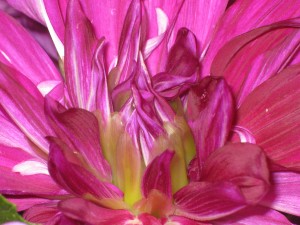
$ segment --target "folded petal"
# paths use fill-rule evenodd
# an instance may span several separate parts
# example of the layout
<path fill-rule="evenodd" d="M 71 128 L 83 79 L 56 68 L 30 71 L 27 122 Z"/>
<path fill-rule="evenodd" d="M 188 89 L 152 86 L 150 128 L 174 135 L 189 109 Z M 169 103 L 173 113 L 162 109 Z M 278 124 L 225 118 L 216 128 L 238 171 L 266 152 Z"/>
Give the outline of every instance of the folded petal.
<path fill-rule="evenodd" d="M 201 180 L 210 182 L 223 181 L 231 182 L 238 186 L 249 204 L 255 204 L 263 198 L 269 189 L 269 173 L 267 161 L 263 151 L 258 146 L 251 144 L 243 144 L 240 143 L 236 144 L 229 144 L 219 149 L 211 154 L 205 163 Z"/>
<path fill-rule="evenodd" d="M 299 138 L 300 130 L 299 122 L 300 118 L 299 114 L 300 106 L 300 93 L 299 89 L 300 75 L 300 65 L 288 68 L 267 81 L 254 90 L 245 100 L 238 112 L 238 126 L 246 128 L 253 137 L 256 143 L 261 146 L 272 161 L 282 166 L 299 170 L 300 168 L 300 157 L 299 152 L 300 146 L 300 142 Z"/>
<path fill-rule="evenodd" d="M 48 126 L 43 110 L 44 101 L 42 96 L 33 83 L 30 82 L 25 76 L 1 63 L 0 64 L 0 81 L 1 109 L 7 116 L 27 137 L 35 146 L 34 147 L 35 152 L 42 157 L 46 157 L 48 150 L 48 144 L 45 137 L 52 134 L 52 129 Z"/>
<path fill-rule="evenodd" d="M 258 28 L 235 38 L 229 42 L 219 51 L 214 60 L 211 67 L 211 74 L 217 76 L 223 76 L 231 87 L 236 98 L 238 108 L 242 103 L 247 95 L 253 91 L 256 87 L 286 67 L 290 61 L 298 52 L 297 50 L 299 45 L 300 31 L 300 19 L 297 18 Z"/>
<path fill-rule="evenodd" d="M 196 145 L 198 162 L 200 166 L 214 150 L 224 145 L 228 137 L 231 128 L 233 117 L 233 102 L 230 91 L 226 83 L 223 79 L 212 77 L 208 77 L 203 79 L 200 83 L 189 91 L 185 105 L 185 114 L 192 131 Z"/>
<path fill-rule="evenodd" d="M 280 21 L 300 16 L 300 5 L 299 1 L 295 0 L 289 0 L 285 1 L 277 0 L 265 0 L 257 1 L 253 2 L 252 0 L 236 0 L 234 4 L 228 9 L 226 11 L 223 17 L 219 21 L 216 33 L 211 41 L 210 46 L 204 60 L 203 66 L 203 74 L 205 75 L 209 74 L 210 67 L 213 60 L 216 55 L 221 48 L 231 39 L 249 31 L 253 29 L 274 23 Z M 252 10 L 254 9 L 260 9 L 258 10 Z"/>
<path fill-rule="evenodd" d="M 169 197 L 172 197 L 172 187 L 171 182 L 170 165 L 174 154 L 175 153 L 168 150 L 167 150 L 158 156 L 154 159 L 152 161 L 147 167 L 144 173 L 142 184 L 142 186 L 143 194 L 146 198 L 150 192 L 154 189 L 158 190 L 164 194 Z"/>
<path fill-rule="evenodd" d="M 42 223 L 44 224 L 52 220 L 55 216 L 55 215 L 59 213 L 58 209 L 57 208 L 57 201 L 53 201 L 53 202 L 46 203 L 34 206 L 24 212 L 23 216 L 24 218 L 32 223 Z"/>
<path fill-rule="evenodd" d="M 216 182 L 212 183 L 206 182 L 192 182 L 177 192 L 174 196 L 176 207 L 175 215 L 183 216 L 195 220 L 201 220 L 199 221 L 217 219 L 233 213 L 245 207 L 244 198 L 238 187 L 228 182 Z"/>
<path fill-rule="evenodd" d="M 274 209 L 280 211 L 293 215 L 300 216 L 300 196 L 299 192 L 300 188 L 300 174 L 292 172 L 276 172 L 272 174 L 272 178 L 271 180 L 272 184 L 271 188 L 269 192 L 261 202 L 260 204 Z"/>
<path fill-rule="evenodd" d="M 126 221 L 130 221 L 133 217 L 129 211 L 125 210 L 114 210 L 106 208 L 93 204 L 93 203 L 80 198 L 74 198 L 72 199 L 64 200 L 59 203 L 59 208 L 63 213 L 69 217 L 86 223 L 98 225 L 107 225 L 116 224 L 125 225 L 131 223 L 126 223 Z"/>
<path fill-rule="evenodd" d="M 85 168 L 83 163 L 80 162 L 80 158 L 73 149 L 71 149 L 64 143 L 60 140 L 56 138 L 50 138 L 50 151 L 48 165 L 50 174 L 55 181 L 71 193 L 86 198 L 92 198 L 93 200 L 110 199 L 118 199 L 122 197 L 122 192 L 116 187 L 110 183 L 104 182 L 98 179 L 97 174 L 94 174 Z"/>
<path fill-rule="evenodd" d="M 80 109 L 73 109 L 60 111 L 59 107 L 61 106 L 57 103 L 48 98 L 46 102 L 45 110 L 48 117 L 47 117 L 50 123 L 58 137 L 66 143 L 70 148 L 74 150 L 82 157 L 83 157 L 89 168 L 96 171 L 103 181 L 111 181 L 111 171 L 110 167 L 108 163 L 103 156 L 102 151 L 100 144 L 100 136 L 99 132 L 98 121 L 96 117 L 91 113 L 87 111 Z"/>
<path fill-rule="evenodd" d="M 0 44 L 0 61 L 12 67 L 22 73 L 32 81 L 36 85 L 43 81 L 54 80 L 61 81 L 62 79 L 59 73 L 51 60 L 44 50 L 38 44 L 23 27 L 10 17 L 4 13 L 0 11 L 0 18 L 1 24 L 0 37 L 1 41 Z"/>

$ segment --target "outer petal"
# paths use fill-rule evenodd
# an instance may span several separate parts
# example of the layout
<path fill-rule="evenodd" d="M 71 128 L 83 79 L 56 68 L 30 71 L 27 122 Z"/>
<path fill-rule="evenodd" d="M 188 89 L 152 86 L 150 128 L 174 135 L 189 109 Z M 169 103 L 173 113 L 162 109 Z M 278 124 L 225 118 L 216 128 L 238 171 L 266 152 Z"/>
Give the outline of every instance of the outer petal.
<path fill-rule="evenodd" d="M 237 36 L 247 32 L 251 30 L 262 26 L 269 25 L 276 22 L 296 17 L 300 15 L 300 5 L 299 1 L 295 0 L 289 0 L 285 1 L 277 0 L 262 0 L 258 1 L 246 0 L 236 0 L 234 4 L 228 9 L 223 17 L 219 20 L 220 22 L 217 29 L 217 32 L 212 40 L 208 51 L 205 57 L 204 63 L 203 74 L 205 75 L 209 74 L 211 63 L 218 52 L 229 40 Z"/>
<path fill-rule="evenodd" d="M 225 81 L 222 79 L 212 77 L 208 77 L 202 80 L 200 84 L 191 89 L 187 97 L 185 105 L 186 117 L 193 133 L 196 144 L 198 161 L 200 166 L 214 150 L 224 145 L 228 137 L 231 127 L 233 115 L 233 103 L 230 91 Z"/>
<path fill-rule="evenodd" d="M 245 207 L 244 197 L 236 186 L 230 183 L 226 182 L 217 182 L 213 183 L 203 182 L 192 182 L 177 192 L 174 196 L 175 203 L 177 207 L 175 215 L 183 216 L 195 220 L 211 220 L 226 216 L 235 212 Z"/>
<path fill-rule="evenodd" d="M 224 76 L 231 87 L 234 94 L 236 95 L 238 108 L 239 107 L 247 95 L 256 87 L 278 72 L 285 68 L 290 61 L 296 54 L 299 47 L 300 29 L 300 19 L 294 19 L 259 28 L 238 37 L 229 42 L 220 50 L 213 63 L 211 69 L 211 74 L 214 75 Z"/>
<path fill-rule="evenodd" d="M 255 204 L 263 198 L 269 189 L 269 172 L 266 158 L 263 151 L 258 146 L 250 144 L 240 144 L 228 144 L 211 154 L 205 163 L 201 180 L 213 182 L 218 181 L 224 181 L 231 182 L 238 186 L 245 197 L 248 204 Z"/>
<path fill-rule="evenodd" d="M 261 204 L 268 207 L 293 215 L 300 216 L 300 178 L 300 174 L 291 172 L 276 172 L 272 174 L 272 187 L 270 191 L 262 201 Z"/>
<path fill-rule="evenodd" d="M 165 151 L 165 152 L 158 156 L 154 159 L 152 161 L 147 167 L 145 171 L 142 183 L 143 196 L 147 197 L 150 192 L 154 189 L 158 190 L 163 193 L 168 197 L 172 197 L 171 182 L 170 165 L 174 154 L 175 153 L 168 150 Z"/>
<path fill-rule="evenodd" d="M 248 207 L 243 210 L 239 211 L 238 213 L 231 215 L 227 218 L 225 218 L 222 220 L 214 222 L 214 224 L 219 225 L 258 225 L 256 224 L 263 225 L 270 225 L 268 224 L 277 225 L 292 225 L 285 216 L 274 210 L 269 209 L 262 207 L 257 206 L 255 207 Z"/>
<path fill-rule="evenodd" d="M 23 216 L 24 218 L 32 223 L 40 223 L 44 224 L 54 219 L 55 215 L 59 212 L 57 208 L 57 201 L 49 203 L 43 204 L 42 204 L 34 206 L 29 209 L 25 211 Z"/>
<path fill-rule="evenodd" d="M 123 210 L 114 210 L 101 207 L 94 204 L 88 201 L 77 198 L 66 200 L 59 203 L 59 208 L 63 213 L 69 217 L 86 223 L 98 225 L 110 225 L 114 224 L 127 225 L 126 221 L 133 219 L 133 217 L 129 211 Z"/>
<path fill-rule="evenodd" d="M 60 75 L 50 59 L 45 52 L 39 45 L 28 33 L 22 26 L 17 23 L 13 19 L 2 12 L 0 12 L 0 19 L 1 23 L 0 36 L 1 41 L 0 44 L 0 61 L 18 70 L 26 76 L 36 85 L 44 81 L 52 80 L 61 81 Z"/>
<path fill-rule="evenodd" d="M 299 112 L 300 108 L 300 92 L 299 88 L 300 78 L 300 66 L 296 66 L 287 69 L 264 83 L 247 97 L 238 112 L 238 125 L 247 129 L 253 137 L 257 144 L 261 146 L 270 158 L 277 163 L 283 166 L 300 170 L 300 154 L 299 156 L 300 142 L 299 138 L 300 132 L 300 126 L 299 124 L 300 116 Z"/>

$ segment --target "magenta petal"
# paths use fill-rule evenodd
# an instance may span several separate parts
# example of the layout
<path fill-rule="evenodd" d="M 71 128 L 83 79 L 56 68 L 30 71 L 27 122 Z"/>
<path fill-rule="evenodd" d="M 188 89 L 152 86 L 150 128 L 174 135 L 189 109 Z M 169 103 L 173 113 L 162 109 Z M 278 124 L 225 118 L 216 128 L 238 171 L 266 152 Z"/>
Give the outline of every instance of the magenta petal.
<path fill-rule="evenodd" d="M 198 161 L 200 166 L 214 150 L 224 145 L 228 137 L 231 128 L 233 117 L 233 103 L 230 91 L 225 81 L 222 79 L 212 77 L 208 77 L 202 80 L 200 84 L 191 89 L 188 94 L 185 109 L 186 107 L 186 116 L 194 137 L 196 144 Z"/>
<path fill-rule="evenodd" d="M 291 172 L 276 172 L 272 174 L 272 178 L 271 180 L 272 184 L 271 188 L 269 192 L 262 201 L 261 204 L 268 207 L 293 215 L 300 216 L 300 174 Z"/>
<path fill-rule="evenodd" d="M 238 186 L 249 204 L 255 204 L 265 196 L 269 189 L 269 172 L 266 158 L 263 151 L 258 146 L 250 144 L 243 144 L 240 143 L 236 144 L 228 144 L 211 154 L 205 163 L 201 180 L 213 182 L 219 181 L 224 181 L 231 182 Z"/>
<path fill-rule="evenodd" d="M 264 27 L 258 28 L 247 33 L 237 37 L 226 44 L 218 53 L 213 62 L 211 69 L 211 74 L 217 76 L 223 76 L 231 87 L 233 92 L 236 96 L 238 108 L 241 105 L 245 98 L 250 93 L 259 85 L 286 67 L 292 58 L 297 54 L 298 42 L 300 35 L 300 19 L 292 19 Z"/>
<path fill-rule="evenodd" d="M 211 63 L 218 52 L 229 40 L 253 29 L 267 25 L 277 22 L 300 16 L 300 2 L 297 0 L 288 0 L 284 1 L 278 0 L 262 0 L 258 1 L 248 0 L 238 0 L 228 9 L 227 9 L 225 14 L 220 20 L 218 26 L 217 31 L 211 43 L 207 53 L 203 64 L 204 66 L 203 70 L 204 75 L 209 74 Z M 252 10 L 254 9 L 260 9 L 258 10 Z"/>
<path fill-rule="evenodd" d="M 257 144 L 261 146 L 271 160 L 282 166 L 299 170 L 300 168 L 300 156 L 299 152 L 300 144 L 300 139 L 298 138 L 300 134 L 300 126 L 299 124 L 300 116 L 299 112 L 300 108 L 300 92 L 299 88 L 300 78 L 300 65 L 291 67 L 262 84 L 249 95 L 245 100 L 238 112 L 238 118 L 237 125 L 249 130 Z"/>
<path fill-rule="evenodd" d="M 53 202 L 42 204 L 34 206 L 29 209 L 25 211 L 23 216 L 24 218 L 32 223 L 40 223 L 44 224 L 53 219 L 57 213 L 59 213 L 58 209 L 57 208 L 57 202 L 53 201 Z"/>
<path fill-rule="evenodd" d="M 178 191 L 174 196 L 175 203 L 177 207 L 175 215 L 183 216 L 195 220 L 211 220 L 226 216 L 235 212 L 245 207 L 244 198 L 238 187 L 231 183 L 225 182 L 216 182 L 212 183 L 206 182 L 193 182 Z"/>
<path fill-rule="evenodd" d="M 91 167 L 96 170 L 98 174 L 103 181 L 111 181 L 111 171 L 110 166 L 103 156 L 101 147 L 100 142 L 100 136 L 99 132 L 98 121 L 96 117 L 90 112 L 86 111 L 82 109 L 71 109 L 66 111 L 60 112 L 59 104 L 55 102 L 48 98 L 46 101 L 46 105 L 45 110 L 49 121 L 53 129 L 60 139 L 64 141 L 68 146 L 76 151 L 80 156 L 84 158 L 86 162 Z"/>
<path fill-rule="evenodd" d="M 248 207 L 242 210 L 235 214 L 231 215 L 227 218 L 217 221 L 213 224 L 222 225 L 254 225 L 271 225 L 269 224 L 276 225 L 292 225 L 284 215 L 274 210 L 258 206 L 254 207 Z"/>
<path fill-rule="evenodd" d="M 201 222 L 190 219 L 184 218 L 186 217 L 178 216 L 172 216 L 171 218 L 170 216 L 170 221 L 175 222 L 176 225 L 176 222 L 180 224 L 181 225 L 213 225 L 210 223 Z"/>
<path fill-rule="evenodd" d="M 28 33 L 24 28 L 10 17 L 0 11 L 0 24 L 1 22 L 0 37 L 1 40 L 0 45 L 0 61 L 12 67 L 22 73 L 32 81 L 36 85 L 43 81 L 51 80 L 62 81 L 61 77 L 50 58 L 34 39 Z"/>
<path fill-rule="evenodd" d="M 133 219 L 133 217 L 129 211 L 123 210 L 115 210 L 101 207 L 83 199 L 77 198 L 65 200 L 59 203 L 59 209 L 66 215 L 71 218 L 90 224 L 112 225 L 113 224 L 123 224 L 125 225 L 127 220 Z"/>
<path fill-rule="evenodd" d="M 147 166 L 146 170 L 145 170 L 142 182 L 142 188 L 143 194 L 146 198 L 150 192 L 154 189 L 158 190 L 164 194 L 169 197 L 172 197 L 171 181 L 170 168 L 171 161 L 173 157 L 174 153 L 168 150 L 166 150 L 160 155 L 153 159 L 151 163 Z"/>
<path fill-rule="evenodd" d="M 85 196 L 90 195 L 97 198 L 118 198 L 122 197 L 122 192 L 118 188 L 113 185 L 109 183 L 100 181 L 97 177 L 97 174 L 94 174 L 90 171 L 85 168 L 83 163 L 79 161 L 77 154 L 64 143 L 58 139 L 54 138 L 50 138 L 50 151 L 48 165 L 50 174 L 54 180 L 67 190 L 72 193 L 78 196 Z"/>
<path fill-rule="evenodd" d="M 46 120 L 43 109 L 44 101 L 42 96 L 35 86 L 24 76 L 16 71 L 0 63 L 0 95 L 1 101 L 0 103 L 1 107 L 0 108 L 27 137 L 30 141 L 38 147 L 34 150 L 41 156 L 45 158 L 48 151 L 48 144 L 46 140 L 45 141 L 45 136 L 53 134 L 51 129 L 46 122 Z"/>

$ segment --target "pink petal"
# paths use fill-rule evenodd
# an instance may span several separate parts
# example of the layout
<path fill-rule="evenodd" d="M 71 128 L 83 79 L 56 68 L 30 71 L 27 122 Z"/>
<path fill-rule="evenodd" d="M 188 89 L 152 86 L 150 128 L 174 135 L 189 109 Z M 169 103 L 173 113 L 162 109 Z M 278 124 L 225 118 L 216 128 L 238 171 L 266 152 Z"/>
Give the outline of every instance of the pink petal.
<path fill-rule="evenodd" d="M 83 199 L 77 198 L 65 200 L 59 203 L 59 209 L 66 215 L 70 218 L 84 222 L 90 224 L 94 224 L 109 225 L 116 224 L 125 225 L 127 220 L 133 219 L 133 217 L 129 211 L 125 210 L 115 210 L 101 207 Z"/>
<path fill-rule="evenodd" d="M 205 163 L 201 180 L 205 181 L 216 182 L 224 181 L 231 182 L 238 186 L 249 204 L 255 204 L 263 198 L 269 189 L 269 174 L 267 161 L 263 151 L 258 146 L 250 144 L 243 144 L 240 143 L 236 144 L 228 144 L 212 153 Z"/>
<path fill-rule="evenodd" d="M 253 29 L 288 19 L 298 17 L 300 14 L 300 4 L 298 0 L 289 0 L 285 1 L 277 0 L 262 0 L 253 2 L 252 0 L 237 0 L 226 12 L 224 16 L 219 20 L 220 22 L 218 25 L 217 31 L 211 43 L 207 53 L 205 57 L 204 63 L 203 74 L 205 75 L 209 74 L 210 67 L 213 60 L 216 55 L 221 48 L 231 39 L 249 31 Z M 252 10 L 254 9 L 260 9 L 258 10 Z"/>
<path fill-rule="evenodd" d="M 57 208 L 57 202 L 53 202 L 55 201 L 52 202 L 38 205 L 32 207 L 24 212 L 23 216 L 24 218 L 32 223 L 42 223 L 44 224 L 54 218 L 57 213 L 59 212 Z"/>
<path fill-rule="evenodd" d="M 193 84 L 197 82 L 199 74 L 198 75 L 200 65 L 199 64 L 197 54 L 197 44 L 196 39 L 193 33 L 186 29 L 183 28 L 178 31 L 176 41 L 170 51 L 166 67 L 166 72 L 160 73 L 156 75 L 152 78 L 153 88 L 161 95 L 166 98 L 170 99 L 174 99 L 188 89 Z"/>
<path fill-rule="evenodd" d="M 142 225 L 162 225 L 162 223 L 155 217 L 145 213 L 146 214 L 141 214 L 138 216 L 138 220 L 142 222 Z M 130 222 L 129 224 L 131 225 Z M 132 225 L 134 224 L 133 222 Z"/>
<path fill-rule="evenodd" d="M 211 77 L 206 77 L 199 84 L 190 90 L 185 105 L 187 121 L 190 126 L 196 143 L 198 162 L 200 166 L 214 150 L 224 145 L 228 137 L 231 127 L 233 116 L 233 103 L 230 91 L 225 81 L 222 79 Z"/>
<path fill-rule="evenodd" d="M 60 140 L 56 138 L 50 138 L 50 151 L 48 165 L 50 174 L 54 180 L 67 190 L 72 193 L 78 196 L 89 196 L 100 199 L 105 198 L 110 198 L 117 199 L 122 197 L 122 192 L 118 188 L 111 184 L 106 182 L 102 182 L 97 176 L 96 171 L 89 171 L 85 166 L 84 162 L 81 162 L 77 152 L 70 148 L 64 143 Z"/>
<path fill-rule="evenodd" d="M 1 24 L 0 37 L 1 40 L 0 45 L 0 61 L 14 68 L 25 75 L 27 77 L 36 85 L 43 81 L 54 80 L 61 81 L 62 79 L 59 73 L 51 60 L 45 52 L 39 45 L 28 33 L 25 29 L 10 17 L 0 11 L 0 20 Z"/>
<path fill-rule="evenodd" d="M 165 151 L 165 152 L 153 159 L 151 163 L 147 166 L 143 176 L 142 187 L 143 194 L 146 198 L 150 192 L 154 189 L 158 190 L 164 194 L 169 197 L 172 197 L 171 176 L 170 171 L 170 167 L 171 161 L 175 153 L 168 150 Z"/>
<path fill-rule="evenodd" d="M 58 103 L 54 102 L 48 98 L 46 102 L 46 106 L 45 109 L 50 123 L 53 129 L 60 139 L 68 145 L 68 147 L 72 149 L 78 153 L 86 162 L 91 167 L 96 171 L 103 181 L 111 181 L 111 171 L 110 167 L 108 163 L 103 156 L 101 147 L 100 142 L 100 136 L 99 132 L 98 121 L 96 117 L 91 113 L 87 111 L 80 109 L 72 109 L 68 110 L 60 111 Z"/>
<path fill-rule="evenodd" d="M 80 4 L 78 0 L 69 0 L 66 24 L 66 29 L 65 44 L 66 48 L 65 61 L 66 83 L 72 106 L 82 108 L 89 110 L 96 110 L 90 106 L 95 106 L 95 100 L 96 96 L 94 95 L 99 79 L 96 74 L 92 73 L 91 69 L 93 55 L 96 47 L 97 41 L 91 24 L 83 12 Z"/>
<path fill-rule="evenodd" d="M 23 211 L 36 205 L 47 203 L 52 200 L 50 200 L 41 198 L 18 198 L 18 196 L 15 197 L 17 198 L 8 198 L 9 201 L 17 206 L 17 210 L 19 211 Z"/>
<path fill-rule="evenodd" d="M 211 74 L 213 75 L 224 76 L 226 80 L 231 87 L 237 99 L 238 108 L 244 100 L 246 96 L 258 86 L 269 78 L 282 70 L 297 53 L 298 44 L 298 40 L 300 36 L 300 19 L 290 19 L 292 20 L 285 21 L 256 29 L 238 37 L 227 43 L 219 52 L 215 58 L 211 68 Z"/>
<path fill-rule="evenodd" d="M 272 184 L 271 188 L 269 192 L 262 201 L 261 204 L 268 207 L 293 215 L 300 216 L 300 174 L 291 172 L 276 172 L 272 174 Z"/>
<path fill-rule="evenodd" d="M 24 76 L 18 72 L 0 63 L 0 89 L 1 101 L 0 105 L 2 110 L 13 122 L 27 137 L 35 146 L 36 153 L 45 158 L 48 151 L 48 144 L 46 140 L 45 141 L 45 136 L 53 134 L 51 130 L 46 122 L 45 116 L 43 111 L 44 100 L 40 93 L 34 85 Z"/>
<path fill-rule="evenodd" d="M 175 215 L 183 216 L 195 220 L 211 220 L 226 216 L 231 214 L 245 207 L 244 203 L 244 198 L 242 194 L 236 186 L 231 183 L 225 182 L 216 182 L 212 183 L 206 182 L 192 182 L 177 192 L 174 196 L 175 203 L 177 207 Z"/>
<path fill-rule="evenodd" d="M 163 225 L 172 225 L 172 222 L 176 222 L 180 224 L 181 225 L 213 225 L 210 223 L 200 222 L 193 220 L 188 219 L 184 217 L 178 216 L 174 216 L 170 217 L 170 223 L 168 223 L 168 222 Z M 176 225 L 176 223 L 174 224 Z"/>
<path fill-rule="evenodd" d="M 254 90 L 245 100 L 238 112 L 238 118 L 237 125 L 246 128 L 253 136 L 257 144 L 261 146 L 271 160 L 285 167 L 292 168 L 299 170 L 300 168 L 300 157 L 299 152 L 300 142 L 299 138 L 300 130 L 299 122 L 300 118 L 299 112 L 300 106 L 300 92 L 299 88 L 300 76 L 300 66 L 295 66 L 285 70 L 279 74 L 267 81 Z"/>
<path fill-rule="evenodd" d="M 213 224 L 222 225 L 258 225 L 256 224 L 263 225 L 291 225 L 292 223 L 288 221 L 288 220 L 285 216 L 274 210 L 269 209 L 262 207 L 257 206 L 255 207 L 248 207 L 242 210 L 235 214 L 231 215 L 227 218 L 225 218 L 219 221 L 217 221 Z"/>

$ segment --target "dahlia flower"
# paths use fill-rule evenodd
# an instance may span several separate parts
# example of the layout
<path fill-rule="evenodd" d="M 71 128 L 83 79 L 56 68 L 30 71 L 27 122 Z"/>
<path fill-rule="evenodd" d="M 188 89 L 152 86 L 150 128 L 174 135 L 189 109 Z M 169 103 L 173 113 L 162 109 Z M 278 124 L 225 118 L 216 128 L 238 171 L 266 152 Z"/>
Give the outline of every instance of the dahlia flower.
<path fill-rule="evenodd" d="M 47 27 L 57 50 L 62 66 L 58 68 L 44 51 L 17 21 L 0 11 L 0 34 L 0 193 L 14 203 L 27 221 L 40 224 L 175 225 L 226 224 L 291 224 L 285 215 L 300 216 L 300 139 L 300 88 L 300 57 L 298 53 L 300 40 L 300 2 L 296 0 L 243 0 L 229 1 L 213 0 L 208 1 L 188 0 L 165 1 L 159 0 L 102 0 L 63 0 L 59 1 L 37 0 L 7 0 L 11 5 Z"/>

